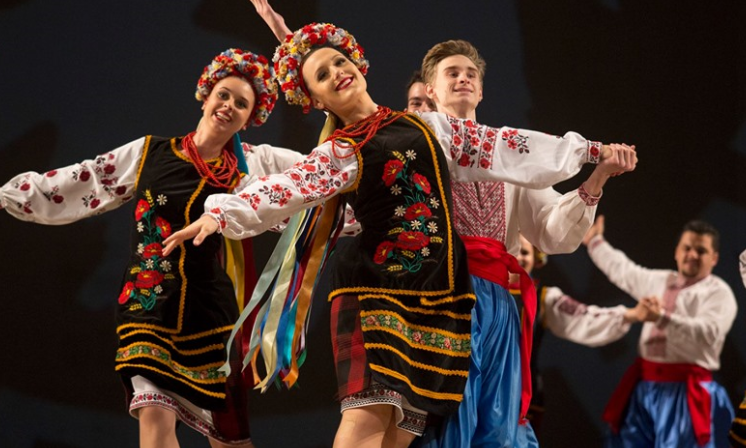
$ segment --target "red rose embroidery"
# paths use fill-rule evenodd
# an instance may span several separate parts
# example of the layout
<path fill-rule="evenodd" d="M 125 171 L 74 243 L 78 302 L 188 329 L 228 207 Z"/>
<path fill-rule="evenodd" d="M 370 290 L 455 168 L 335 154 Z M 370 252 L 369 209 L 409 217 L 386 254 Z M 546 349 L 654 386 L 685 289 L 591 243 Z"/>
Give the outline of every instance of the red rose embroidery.
<path fill-rule="evenodd" d="M 163 279 L 163 274 L 157 271 L 151 270 L 146 270 L 138 273 L 137 278 L 134 285 L 138 288 L 148 289 L 161 283 Z"/>
<path fill-rule="evenodd" d="M 26 191 L 30 189 L 30 184 L 26 183 L 24 183 L 20 186 L 20 190 L 22 191 Z"/>
<path fill-rule="evenodd" d="M 377 248 L 374 257 L 374 261 L 376 264 L 380 264 L 384 263 L 395 246 L 394 242 L 387 241 L 383 241 L 385 242 L 380 243 Z"/>
<path fill-rule="evenodd" d="M 600 152 L 597 146 L 592 146 L 590 152 L 593 157 L 598 157 Z"/>
<path fill-rule="evenodd" d="M 413 220 L 421 216 L 427 218 L 433 216 L 430 210 L 424 203 L 418 202 L 408 207 L 405 212 L 404 218 L 407 220 Z"/>
<path fill-rule="evenodd" d="M 64 197 L 60 195 L 54 195 L 52 198 L 53 202 L 57 204 L 59 204 L 63 202 L 64 201 Z"/>
<path fill-rule="evenodd" d="M 100 204 L 100 200 L 96 198 L 97 199 L 93 199 L 90 203 L 90 208 L 93 209 L 97 208 Z"/>
<path fill-rule="evenodd" d="M 115 193 L 120 196 L 125 194 L 126 192 L 126 187 L 124 186 L 120 186 L 116 188 Z"/>
<path fill-rule="evenodd" d="M 114 173 L 116 169 L 116 168 L 114 165 L 108 164 L 104 166 L 104 172 L 108 175 L 110 175 Z"/>
<path fill-rule="evenodd" d="M 391 160 L 386 163 L 384 169 L 384 173 L 382 178 L 384 181 L 387 187 L 392 185 L 396 180 L 397 175 L 404 169 L 404 165 L 401 161 L 397 160 Z"/>
<path fill-rule="evenodd" d="M 428 236 L 421 232 L 415 231 L 409 231 L 400 233 L 397 239 L 397 247 L 405 250 L 416 251 L 428 245 L 430 240 Z"/>
<path fill-rule="evenodd" d="M 123 304 L 127 302 L 131 296 L 134 290 L 134 284 L 131 282 L 127 282 L 124 286 L 124 287 L 119 297 L 118 302 L 119 304 Z"/>
<path fill-rule="evenodd" d="M 141 220 L 143 215 L 150 210 L 150 206 L 146 200 L 141 199 L 138 203 L 135 209 L 135 215 L 136 221 L 137 221 Z"/>
<path fill-rule="evenodd" d="M 164 219 L 160 217 L 157 217 L 155 223 L 157 228 L 157 232 L 159 233 L 162 238 L 166 238 L 170 236 L 172 232 L 172 228 L 169 222 Z"/>
<path fill-rule="evenodd" d="M 45 174 L 47 178 L 48 177 L 53 177 L 57 174 L 57 170 L 53 170 L 49 171 Z"/>
<path fill-rule="evenodd" d="M 153 243 L 146 245 L 143 251 L 143 257 L 147 259 L 157 257 L 162 257 L 162 245 L 159 243 Z"/>
<path fill-rule="evenodd" d="M 85 182 L 89 180 L 90 176 L 90 172 L 86 170 L 87 171 L 82 171 L 79 176 L 80 181 Z"/>
<path fill-rule="evenodd" d="M 418 189 L 422 190 L 426 194 L 430 194 L 431 190 L 431 187 L 429 182 L 425 176 L 415 173 L 413 176 L 413 180 Z"/>
<path fill-rule="evenodd" d="M 462 153 L 461 157 L 459 158 L 458 165 L 463 166 L 465 167 L 470 166 L 471 161 L 469 155 L 466 153 Z"/>

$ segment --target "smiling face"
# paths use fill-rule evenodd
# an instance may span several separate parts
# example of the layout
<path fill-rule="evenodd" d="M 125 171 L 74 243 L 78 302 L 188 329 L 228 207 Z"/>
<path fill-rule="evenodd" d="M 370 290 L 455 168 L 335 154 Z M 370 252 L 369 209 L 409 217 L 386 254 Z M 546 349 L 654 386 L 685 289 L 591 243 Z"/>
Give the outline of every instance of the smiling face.
<path fill-rule="evenodd" d="M 427 94 L 435 103 L 439 111 L 461 118 L 474 118 L 476 108 L 482 97 L 482 84 L 478 68 L 470 59 L 462 55 L 453 55 L 443 59 L 437 64 L 434 78 L 427 86 Z"/>
<path fill-rule="evenodd" d="M 230 76 L 218 81 L 203 105 L 203 115 L 202 124 L 207 126 L 215 132 L 231 135 L 237 132 L 241 129 L 245 129 L 247 125 L 255 104 L 255 94 L 249 83 L 244 79 L 234 76 Z"/>
<path fill-rule="evenodd" d="M 332 48 L 325 47 L 317 50 L 307 56 L 302 66 L 302 74 L 305 85 L 310 93 L 313 106 L 318 109 L 327 110 L 339 116 L 345 116 L 347 111 L 355 106 L 367 91 L 367 84 L 363 75 L 353 63 L 338 51 Z"/>
<path fill-rule="evenodd" d="M 676 248 L 675 255 L 679 274 L 689 281 L 697 281 L 709 276 L 719 260 L 719 253 L 714 250 L 712 236 L 708 234 L 701 234 L 691 231 L 684 231 Z"/>

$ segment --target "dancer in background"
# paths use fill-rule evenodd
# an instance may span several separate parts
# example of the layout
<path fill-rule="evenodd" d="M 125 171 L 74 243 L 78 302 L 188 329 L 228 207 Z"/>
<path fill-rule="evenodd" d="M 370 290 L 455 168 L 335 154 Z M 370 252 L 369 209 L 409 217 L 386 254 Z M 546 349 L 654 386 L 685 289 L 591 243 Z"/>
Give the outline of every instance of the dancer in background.
<path fill-rule="evenodd" d="M 592 260 L 611 282 L 648 308 L 639 343 L 639 358 L 624 376 L 610 400 L 604 413 L 604 418 L 612 429 L 606 447 L 633 447 L 673 445 L 680 447 L 725 448 L 729 446 L 728 430 L 734 417 L 733 409 L 725 389 L 712 378 L 712 373 L 720 368 L 720 356 L 726 336 L 732 325 L 737 312 L 736 300 L 730 287 L 712 272 L 719 259 L 719 231 L 704 221 L 691 221 L 684 225 L 674 254 L 678 270 L 650 269 L 637 265 L 604 240 L 604 218 L 600 216 L 583 241 Z"/>
<path fill-rule="evenodd" d="M 228 193 L 261 175 L 286 169 L 302 156 L 285 149 L 241 144 L 236 133 L 250 125 L 259 126 L 267 121 L 278 94 L 265 57 L 231 48 L 217 56 L 200 76 L 195 97 L 202 102 L 202 115 L 196 130 L 183 137 L 165 138 L 147 135 L 90 160 L 41 174 L 30 172 L 18 175 L 0 188 L 0 207 L 20 220 L 52 225 L 65 224 L 112 210 L 134 200 L 131 252 L 118 298 L 117 331 L 120 340 L 114 364 L 128 391 L 129 413 L 139 420 L 141 447 L 161 448 L 179 446 L 174 429 L 179 421 L 207 436 L 211 446 L 252 446 L 247 411 L 247 388 L 238 369 L 229 378 L 217 369 L 226 361 L 226 351 L 239 349 L 224 346 L 239 312 L 234 287 L 220 260 L 224 241 L 215 235 L 198 247 L 186 244 L 167 256 L 162 252 L 164 240 L 175 230 L 196 220 L 202 213 L 204 199 L 214 193 Z"/>

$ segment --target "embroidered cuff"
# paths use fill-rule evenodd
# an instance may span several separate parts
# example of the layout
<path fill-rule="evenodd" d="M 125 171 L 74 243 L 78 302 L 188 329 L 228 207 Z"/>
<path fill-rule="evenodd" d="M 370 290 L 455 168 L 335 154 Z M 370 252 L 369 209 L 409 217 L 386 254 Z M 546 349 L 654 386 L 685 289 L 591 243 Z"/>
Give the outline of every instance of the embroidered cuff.
<path fill-rule="evenodd" d="M 663 329 L 667 326 L 671 319 L 670 320 L 670 315 L 667 310 L 663 309 L 661 313 L 661 315 L 658 319 L 655 324 L 658 328 Z"/>
<path fill-rule="evenodd" d="M 598 164 L 600 161 L 601 152 L 602 146 L 602 142 L 592 141 L 588 141 L 588 162 L 594 164 Z"/>
<path fill-rule="evenodd" d="M 211 217 L 215 220 L 218 225 L 217 233 L 222 234 L 223 229 L 226 227 L 226 222 L 224 213 L 222 209 L 215 207 L 205 214 Z"/>
<path fill-rule="evenodd" d="M 583 183 L 578 189 L 579 196 L 587 206 L 596 206 L 600 200 L 603 194 L 603 189 L 598 196 L 594 196 L 587 192 L 585 188 Z"/>

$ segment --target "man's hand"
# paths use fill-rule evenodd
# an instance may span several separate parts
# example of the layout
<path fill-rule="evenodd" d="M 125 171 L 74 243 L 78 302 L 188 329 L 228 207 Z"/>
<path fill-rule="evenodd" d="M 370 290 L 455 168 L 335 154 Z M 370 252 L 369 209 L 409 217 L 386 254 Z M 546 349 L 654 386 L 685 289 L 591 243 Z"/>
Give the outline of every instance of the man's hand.
<path fill-rule="evenodd" d="M 208 215 L 202 215 L 198 220 L 181 230 L 171 235 L 163 241 L 164 246 L 163 255 L 168 256 L 176 247 L 180 245 L 186 240 L 194 238 L 193 244 L 196 246 L 200 245 L 204 239 L 218 230 L 218 224 L 214 218 Z"/>
<path fill-rule="evenodd" d="M 639 302 L 646 308 L 646 312 L 643 321 L 654 322 L 658 321 L 662 314 L 662 308 L 659 299 L 654 296 L 644 298 Z"/>
<path fill-rule="evenodd" d="M 602 153 L 605 154 L 598 166 L 601 172 L 610 176 L 614 176 L 634 170 L 638 161 L 634 144 L 631 146 L 624 144 L 611 144 L 607 146 L 609 150 Z"/>
<path fill-rule="evenodd" d="M 589 229 L 581 242 L 588 247 L 589 242 L 597 235 L 603 236 L 605 227 L 604 220 L 604 215 L 599 215 L 593 225 Z"/>

